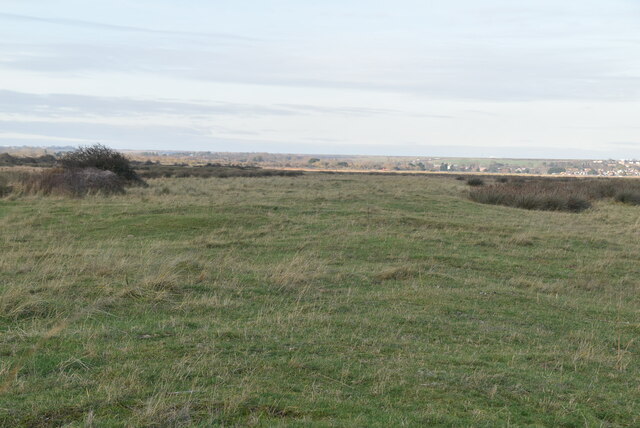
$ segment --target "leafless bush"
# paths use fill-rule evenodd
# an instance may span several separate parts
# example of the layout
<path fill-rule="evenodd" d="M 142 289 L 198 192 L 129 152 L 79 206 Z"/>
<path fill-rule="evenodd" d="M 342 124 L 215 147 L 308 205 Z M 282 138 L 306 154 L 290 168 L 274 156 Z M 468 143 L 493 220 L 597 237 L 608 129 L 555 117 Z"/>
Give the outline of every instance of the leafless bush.
<path fill-rule="evenodd" d="M 132 183 L 137 183 L 142 181 L 134 170 L 129 159 L 122 154 L 101 144 L 96 144 L 92 146 L 81 147 L 72 152 L 68 152 L 58 160 L 59 164 L 66 170 L 75 170 L 89 168 L 113 172 L 122 179 Z"/>

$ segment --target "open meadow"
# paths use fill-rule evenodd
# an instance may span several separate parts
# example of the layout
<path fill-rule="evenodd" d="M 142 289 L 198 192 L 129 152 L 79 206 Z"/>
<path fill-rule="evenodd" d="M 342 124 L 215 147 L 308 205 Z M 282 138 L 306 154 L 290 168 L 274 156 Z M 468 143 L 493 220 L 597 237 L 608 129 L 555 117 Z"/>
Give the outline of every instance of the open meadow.
<path fill-rule="evenodd" d="M 74 197 L 10 195 L 0 199 L 0 427 L 159 426 L 582 426 L 597 427 L 640 426 L 640 207 L 602 199 L 580 212 L 531 211 L 469 200 L 470 185 L 454 177 L 311 173 L 302 176 L 150 178 L 147 187 L 131 187 L 123 195 Z"/>

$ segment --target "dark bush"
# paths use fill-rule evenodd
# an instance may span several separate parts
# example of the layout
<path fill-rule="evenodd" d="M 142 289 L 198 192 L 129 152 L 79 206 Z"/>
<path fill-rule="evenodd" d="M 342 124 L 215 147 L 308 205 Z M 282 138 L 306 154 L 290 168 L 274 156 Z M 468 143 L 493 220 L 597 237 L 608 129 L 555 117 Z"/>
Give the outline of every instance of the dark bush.
<path fill-rule="evenodd" d="M 0 184 L 0 197 L 4 197 L 8 195 L 13 191 L 13 187 L 12 186 Z"/>
<path fill-rule="evenodd" d="M 1 153 L 0 156 L 0 166 L 11 166 L 19 164 L 17 158 L 7 153 Z"/>
<path fill-rule="evenodd" d="M 8 181 L 4 176 L 0 176 L 0 197 L 4 197 L 8 195 L 12 192 L 13 188 L 9 185 Z"/>
<path fill-rule="evenodd" d="M 467 179 L 467 184 L 470 186 L 480 186 L 484 185 L 484 180 L 478 177 L 472 177 Z"/>
<path fill-rule="evenodd" d="M 585 210 L 591 207 L 591 203 L 586 199 L 582 197 L 576 196 L 570 196 L 566 201 L 566 210 L 573 212 L 580 212 Z"/>
<path fill-rule="evenodd" d="M 627 190 L 622 190 L 615 195 L 615 199 L 616 201 L 632 205 L 640 205 L 640 191 L 636 190 L 637 191 Z"/>
<path fill-rule="evenodd" d="M 64 169 L 69 170 L 88 168 L 94 168 L 100 170 L 112 172 L 125 181 L 132 183 L 138 183 L 143 182 L 132 167 L 130 160 L 120 153 L 105 146 L 100 144 L 90 146 L 82 147 L 72 152 L 67 153 L 59 159 L 59 163 Z"/>
<path fill-rule="evenodd" d="M 557 166 L 555 167 L 550 167 L 547 172 L 549 174 L 558 174 L 566 172 L 566 169 L 562 167 L 557 167 Z"/>

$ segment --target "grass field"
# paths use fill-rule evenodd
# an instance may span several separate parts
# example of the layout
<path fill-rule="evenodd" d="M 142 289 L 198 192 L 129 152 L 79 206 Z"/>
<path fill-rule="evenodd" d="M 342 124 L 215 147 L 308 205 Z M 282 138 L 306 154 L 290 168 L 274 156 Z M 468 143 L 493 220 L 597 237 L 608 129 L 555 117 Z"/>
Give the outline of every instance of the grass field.
<path fill-rule="evenodd" d="M 468 185 L 451 177 L 336 175 L 307 175 L 300 177 L 232 178 L 169 178 L 149 180 L 149 188 L 131 188 L 126 195 L 77 199 L 29 196 L 0 198 L 0 426 L 364 426 L 640 426 L 640 262 L 640 208 L 603 200 L 581 213 L 542 212 L 474 203 L 467 198 Z"/>

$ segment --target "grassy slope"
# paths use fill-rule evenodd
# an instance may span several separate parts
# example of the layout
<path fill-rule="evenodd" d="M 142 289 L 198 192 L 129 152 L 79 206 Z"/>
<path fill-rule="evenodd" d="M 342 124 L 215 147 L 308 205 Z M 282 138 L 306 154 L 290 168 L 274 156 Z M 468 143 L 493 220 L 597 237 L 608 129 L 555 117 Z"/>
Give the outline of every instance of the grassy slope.
<path fill-rule="evenodd" d="M 582 214 L 538 212 L 475 204 L 465 199 L 465 184 L 445 177 L 312 176 L 294 178 L 164 179 L 120 197 L 68 200 L 49 198 L 0 199 L 0 426 L 118 425 L 182 425 L 235 424 L 320 426 L 459 425 L 631 426 L 640 424 L 638 278 L 640 209 L 606 202 Z"/>

